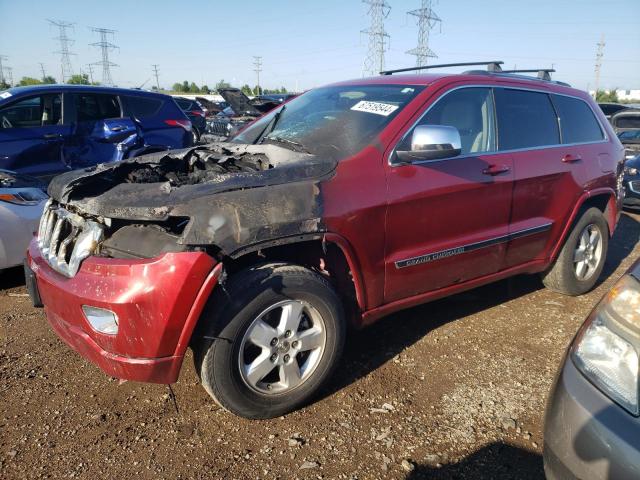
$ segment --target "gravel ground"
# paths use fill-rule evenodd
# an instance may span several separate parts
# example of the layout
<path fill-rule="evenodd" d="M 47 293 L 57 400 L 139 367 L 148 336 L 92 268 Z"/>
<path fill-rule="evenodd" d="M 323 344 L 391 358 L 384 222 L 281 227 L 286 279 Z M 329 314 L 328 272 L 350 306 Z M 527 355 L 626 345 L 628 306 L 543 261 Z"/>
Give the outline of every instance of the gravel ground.
<path fill-rule="evenodd" d="M 167 386 L 117 382 L 64 346 L 50 330 L 41 310 L 31 308 L 19 269 L 0 273 L 0 478 L 171 478 L 370 479 L 381 478 L 544 478 L 541 459 L 543 416 L 547 394 L 565 348 L 591 308 L 639 253 L 640 216 L 624 214 L 612 243 L 601 284 L 592 293 L 575 299 L 544 290 L 536 277 L 521 276 L 393 315 L 349 338 L 345 358 L 327 390 L 314 404 L 284 417 L 267 421 L 246 421 L 220 410 L 198 384 L 190 357 L 174 389 L 178 405 L 173 402 Z"/>

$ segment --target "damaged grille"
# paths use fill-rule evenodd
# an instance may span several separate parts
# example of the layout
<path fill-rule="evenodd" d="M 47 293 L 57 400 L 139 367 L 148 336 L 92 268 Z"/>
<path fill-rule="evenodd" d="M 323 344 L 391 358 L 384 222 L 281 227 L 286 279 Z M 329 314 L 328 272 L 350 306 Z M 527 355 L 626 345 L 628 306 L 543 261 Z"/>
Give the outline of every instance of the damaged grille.
<path fill-rule="evenodd" d="M 229 136 L 232 127 L 231 122 L 227 119 L 221 120 L 217 119 L 207 121 L 208 132 L 212 134 L 221 136 L 225 137 Z"/>
<path fill-rule="evenodd" d="M 99 243 L 103 238 L 104 233 L 102 225 L 96 222 L 85 219 L 79 215 L 70 212 L 61 207 L 53 205 L 50 200 L 46 206 L 40 222 L 38 233 L 38 245 L 42 256 L 49 265 L 56 271 L 70 278 L 76 275 L 82 261 L 95 252 Z"/>

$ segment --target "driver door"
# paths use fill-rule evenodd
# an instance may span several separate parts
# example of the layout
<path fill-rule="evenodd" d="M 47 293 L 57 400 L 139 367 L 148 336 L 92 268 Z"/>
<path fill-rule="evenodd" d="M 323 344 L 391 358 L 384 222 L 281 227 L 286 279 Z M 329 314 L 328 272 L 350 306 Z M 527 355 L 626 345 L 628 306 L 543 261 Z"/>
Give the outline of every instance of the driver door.
<path fill-rule="evenodd" d="M 455 127 L 460 132 L 462 152 L 457 157 L 401 164 L 387 163 L 388 199 L 385 258 L 385 303 L 443 288 L 497 272 L 503 264 L 508 237 L 513 182 L 512 159 L 510 154 L 496 153 L 496 126 L 492 89 L 487 87 L 465 87 L 444 93 L 405 135 L 395 150 L 407 150 L 415 125 L 447 125 Z"/>

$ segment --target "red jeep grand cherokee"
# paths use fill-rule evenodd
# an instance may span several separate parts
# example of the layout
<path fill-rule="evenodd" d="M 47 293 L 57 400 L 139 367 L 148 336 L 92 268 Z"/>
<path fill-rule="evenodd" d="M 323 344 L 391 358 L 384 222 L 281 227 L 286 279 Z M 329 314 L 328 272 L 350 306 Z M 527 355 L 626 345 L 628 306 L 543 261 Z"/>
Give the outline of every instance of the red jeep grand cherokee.
<path fill-rule="evenodd" d="M 229 142 L 159 153 L 60 175 L 49 186 L 50 201 L 28 253 L 26 273 L 35 304 L 43 304 L 49 322 L 65 342 L 108 374 L 123 379 L 163 383 L 176 382 L 187 347 L 192 346 L 197 370 L 205 389 L 223 407 L 248 419 L 278 416 L 305 403 L 330 376 L 340 357 L 348 322 L 359 328 L 395 311 L 520 273 L 539 273 L 549 289 L 575 296 L 592 289 L 601 272 L 622 199 L 620 184 L 624 151 L 601 111 L 587 94 L 559 82 L 499 71 L 499 62 L 490 62 L 489 69 L 458 74 L 388 75 L 345 82 L 311 90 L 259 119 Z"/>

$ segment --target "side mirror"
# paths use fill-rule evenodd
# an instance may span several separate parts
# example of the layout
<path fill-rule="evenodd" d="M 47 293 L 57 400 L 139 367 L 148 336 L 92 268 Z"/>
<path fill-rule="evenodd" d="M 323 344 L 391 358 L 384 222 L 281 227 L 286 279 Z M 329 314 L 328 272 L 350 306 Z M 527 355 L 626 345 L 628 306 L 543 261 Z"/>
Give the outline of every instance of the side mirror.
<path fill-rule="evenodd" d="M 416 161 L 433 160 L 448 158 L 460 155 L 461 151 L 461 142 L 460 135 L 457 128 L 451 126 L 437 125 L 418 125 L 414 130 L 411 139 L 411 146 L 410 150 L 398 150 L 395 152 L 398 163 L 411 163 Z"/>

